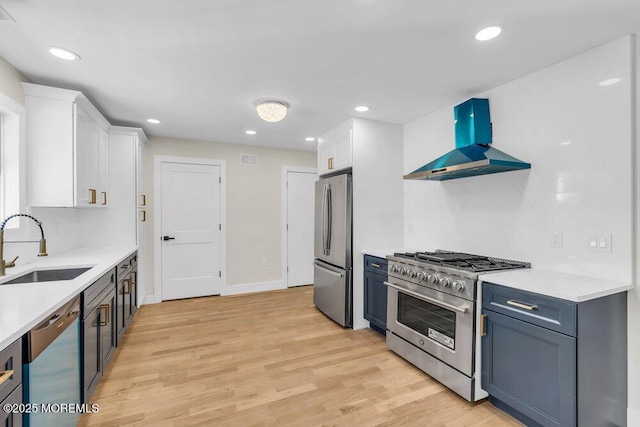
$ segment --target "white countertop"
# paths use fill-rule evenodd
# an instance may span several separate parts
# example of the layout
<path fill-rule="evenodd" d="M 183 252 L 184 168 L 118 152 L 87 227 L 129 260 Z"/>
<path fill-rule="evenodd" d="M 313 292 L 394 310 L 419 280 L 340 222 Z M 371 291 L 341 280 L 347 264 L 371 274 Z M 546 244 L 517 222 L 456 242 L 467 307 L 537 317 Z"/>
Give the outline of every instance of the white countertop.
<path fill-rule="evenodd" d="M 0 285 L 0 350 L 4 349 L 67 302 L 77 295 L 128 256 L 137 250 L 137 246 L 122 247 L 82 248 L 58 255 L 39 258 L 31 263 L 6 270 L 7 276 L 0 278 L 0 284 L 25 273 L 46 268 L 94 267 L 72 280 L 64 281 Z"/>
<path fill-rule="evenodd" d="M 416 252 L 415 250 L 407 248 L 384 248 L 380 249 L 368 249 L 362 250 L 362 254 L 365 254 L 381 258 L 385 258 L 389 255 L 393 255 L 393 253 L 400 252 Z"/>
<path fill-rule="evenodd" d="M 626 291 L 633 289 L 633 285 L 625 283 L 604 280 L 532 268 L 483 274 L 479 276 L 479 280 L 557 298 L 575 302 L 582 302 Z"/>

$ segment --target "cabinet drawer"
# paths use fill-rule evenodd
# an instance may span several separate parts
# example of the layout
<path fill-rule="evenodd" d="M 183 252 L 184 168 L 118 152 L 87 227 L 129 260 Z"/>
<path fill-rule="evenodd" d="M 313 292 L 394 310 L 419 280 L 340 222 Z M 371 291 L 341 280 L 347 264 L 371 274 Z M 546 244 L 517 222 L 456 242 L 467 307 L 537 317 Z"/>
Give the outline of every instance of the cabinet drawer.
<path fill-rule="evenodd" d="M 0 401 L 4 400 L 22 381 L 22 340 L 19 339 L 2 351 L 0 353 L 0 382 Z M 8 371 L 13 371 L 13 374 L 8 375 Z"/>
<path fill-rule="evenodd" d="M 82 293 L 83 307 L 83 319 L 101 302 L 96 298 L 108 288 L 111 287 L 115 288 L 115 269 L 112 269 L 91 285 Z"/>
<path fill-rule="evenodd" d="M 576 337 L 576 329 L 577 305 L 571 302 L 533 293 L 488 283 L 483 283 L 482 302 L 483 308 L 531 323 L 555 331 Z"/>
<path fill-rule="evenodd" d="M 365 255 L 365 259 L 364 266 L 365 270 L 378 273 L 379 274 L 387 275 L 387 260 L 382 258 L 375 257 L 370 255 Z"/>
<path fill-rule="evenodd" d="M 118 264 L 117 269 L 117 281 L 118 283 L 124 279 L 131 271 L 137 264 L 137 253 L 134 253 Z"/>
<path fill-rule="evenodd" d="M 3 410 L 0 410 L 0 426 L 15 427 L 22 427 L 22 420 L 23 416 L 20 412 L 8 413 Z M 13 405 L 18 405 L 23 403 L 22 388 L 20 384 L 6 399 L 2 400 L 0 404 L 0 408 L 3 408 L 6 404 Z"/>

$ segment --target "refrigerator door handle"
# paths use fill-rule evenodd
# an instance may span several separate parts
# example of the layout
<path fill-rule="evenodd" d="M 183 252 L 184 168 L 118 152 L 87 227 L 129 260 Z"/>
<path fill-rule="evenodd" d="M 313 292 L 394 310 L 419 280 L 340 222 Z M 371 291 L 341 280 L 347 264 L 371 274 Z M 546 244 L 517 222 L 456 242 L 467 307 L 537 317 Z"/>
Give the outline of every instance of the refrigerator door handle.
<path fill-rule="evenodd" d="M 328 274 L 341 278 L 345 276 L 344 275 L 343 273 L 339 273 L 322 266 L 314 262 L 314 266 L 319 269 L 322 270 Z"/>
<path fill-rule="evenodd" d="M 327 241 L 326 236 L 327 214 L 326 210 L 327 196 L 327 187 L 326 183 L 323 188 L 322 211 L 322 237 L 323 251 L 323 255 L 327 256 L 326 241 Z"/>
<path fill-rule="evenodd" d="M 332 196 L 331 187 L 332 186 L 328 185 L 327 210 L 328 221 L 327 242 L 327 251 L 326 255 L 329 256 L 331 248 L 332 230 Z"/>

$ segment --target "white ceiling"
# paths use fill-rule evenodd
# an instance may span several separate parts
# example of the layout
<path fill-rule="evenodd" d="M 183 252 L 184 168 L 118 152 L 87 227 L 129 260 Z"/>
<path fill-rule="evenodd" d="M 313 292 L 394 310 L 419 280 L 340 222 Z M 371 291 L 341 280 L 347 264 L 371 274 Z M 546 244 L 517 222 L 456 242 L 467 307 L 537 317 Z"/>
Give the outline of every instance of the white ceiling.
<path fill-rule="evenodd" d="M 98 1 L 76 0 L 0 0 L 17 23 L 0 22 L 0 55 L 22 71 L 32 82 L 82 90 L 113 124 L 143 127 L 148 135 L 308 150 L 315 150 L 315 143 L 304 142 L 305 137 L 318 135 L 354 115 L 384 121 L 405 123 L 578 53 L 629 33 L 640 32 L 640 0 L 267 0 L 120 0 Z M 282 99 L 290 104 L 289 114 L 281 123 L 263 123 L 254 112 L 255 101 L 266 98 Z M 473 39 L 477 30 L 494 23 L 505 27 L 502 37 L 482 44 Z M 81 55 L 81 62 L 68 63 L 52 57 L 45 48 L 53 45 L 68 48 Z M 357 113 L 352 109 L 361 103 L 372 107 L 368 113 Z M 162 120 L 160 126 L 146 123 L 148 116 Z M 256 136 L 245 135 L 247 128 L 258 131 Z"/>

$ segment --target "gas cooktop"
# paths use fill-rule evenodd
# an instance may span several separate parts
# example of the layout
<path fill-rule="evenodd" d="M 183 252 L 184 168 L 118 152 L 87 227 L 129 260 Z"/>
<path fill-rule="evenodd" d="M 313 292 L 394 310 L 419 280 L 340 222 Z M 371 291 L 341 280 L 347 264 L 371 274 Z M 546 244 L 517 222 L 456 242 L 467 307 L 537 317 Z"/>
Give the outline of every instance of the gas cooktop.
<path fill-rule="evenodd" d="M 394 257 L 410 260 L 415 263 L 427 265 L 436 265 L 474 272 L 481 272 L 521 268 L 530 268 L 529 263 L 477 255 L 441 250 L 437 250 L 434 252 L 418 252 L 394 253 Z"/>

